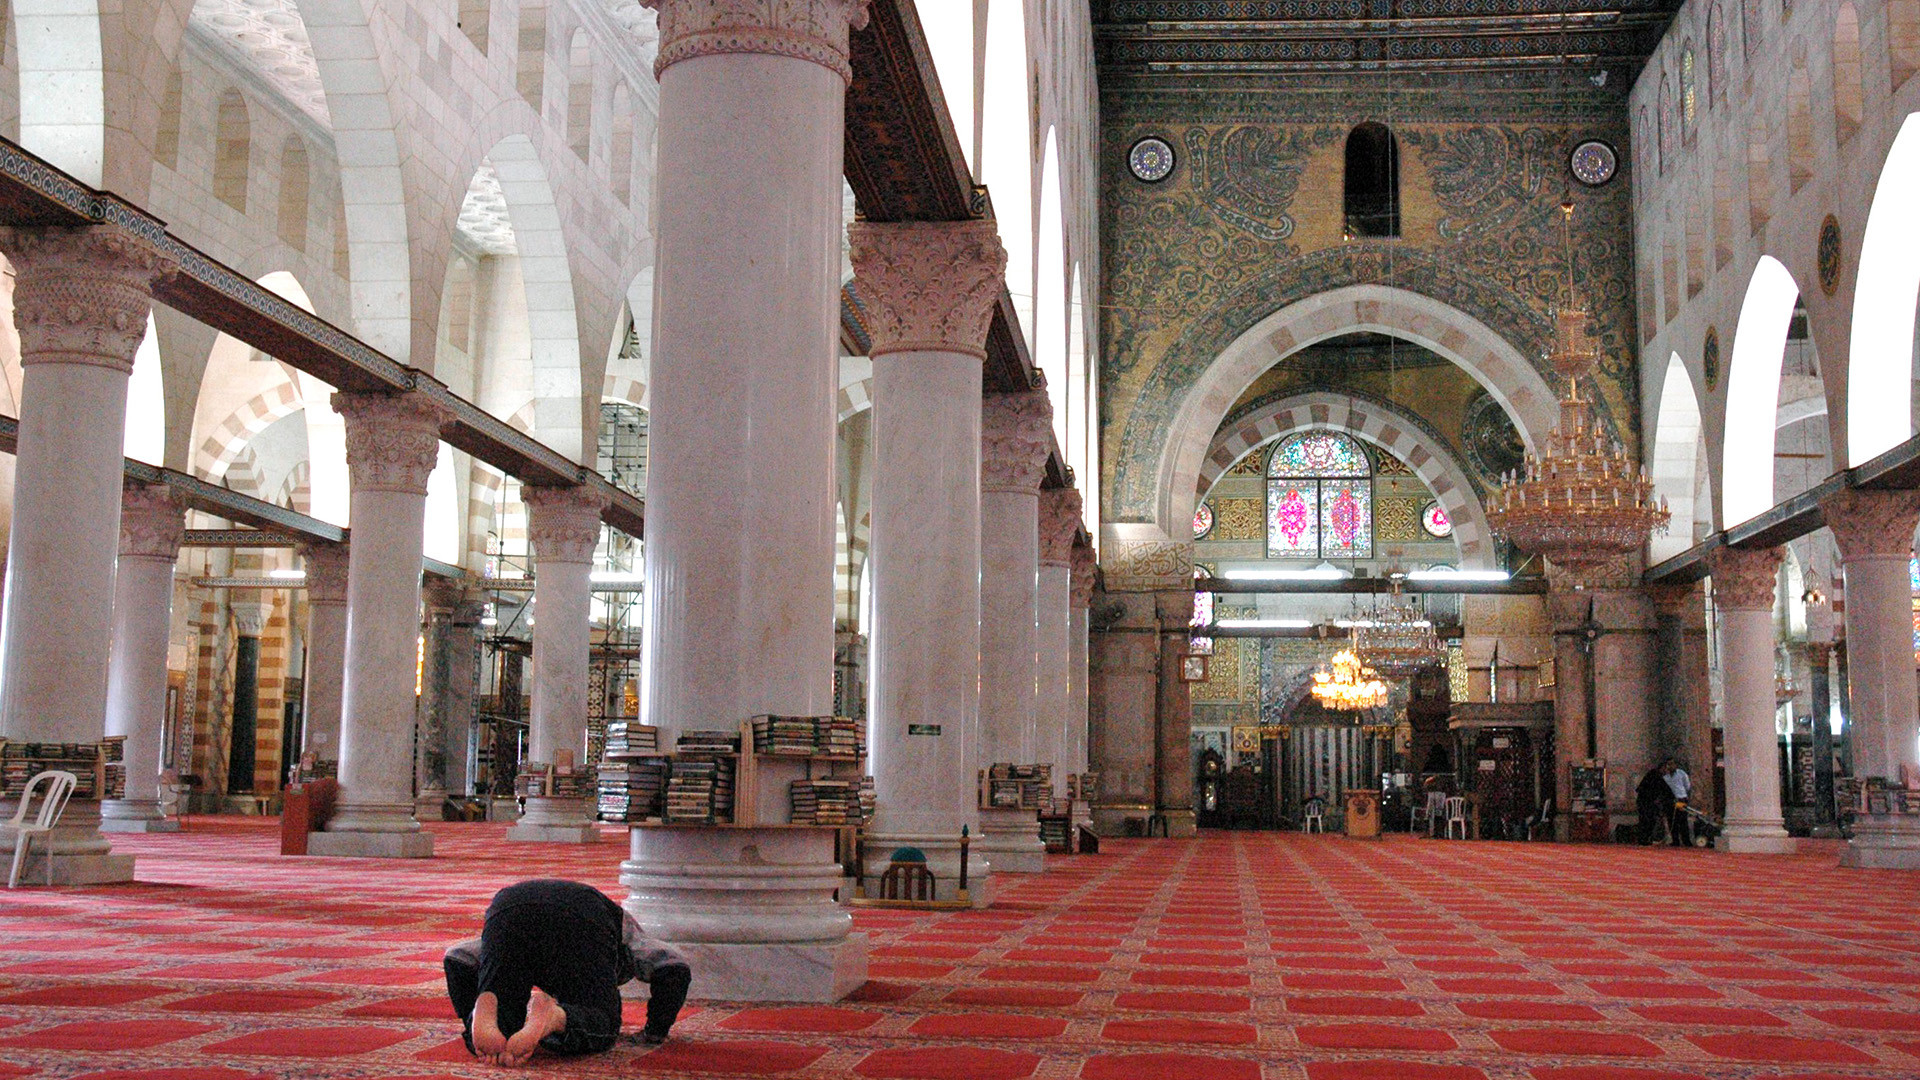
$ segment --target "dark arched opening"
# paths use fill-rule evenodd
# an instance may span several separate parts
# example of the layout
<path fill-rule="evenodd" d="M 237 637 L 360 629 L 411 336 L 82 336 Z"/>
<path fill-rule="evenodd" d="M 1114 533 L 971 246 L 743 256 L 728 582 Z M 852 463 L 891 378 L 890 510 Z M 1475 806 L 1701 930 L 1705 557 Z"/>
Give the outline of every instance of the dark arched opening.
<path fill-rule="evenodd" d="M 1344 198 L 1345 232 L 1348 237 L 1400 237 L 1399 177 L 1397 143 L 1389 129 L 1380 123 L 1368 121 L 1353 128 L 1346 141 Z"/>

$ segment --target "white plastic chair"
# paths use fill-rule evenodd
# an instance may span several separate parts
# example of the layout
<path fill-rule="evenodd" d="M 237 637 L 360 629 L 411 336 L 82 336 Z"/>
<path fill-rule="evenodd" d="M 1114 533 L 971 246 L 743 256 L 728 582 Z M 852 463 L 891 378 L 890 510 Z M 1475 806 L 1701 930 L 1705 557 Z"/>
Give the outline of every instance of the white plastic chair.
<path fill-rule="evenodd" d="M 1304 815 L 1303 832 L 1315 832 L 1324 833 L 1324 803 L 1316 796 L 1305 803 Z"/>
<path fill-rule="evenodd" d="M 1426 793 L 1424 805 L 1414 808 L 1412 825 L 1417 826 L 1424 822 L 1426 834 L 1430 838 L 1434 836 L 1443 822 L 1448 795 L 1440 791 L 1431 791 Z"/>
<path fill-rule="evenodd" d="M 1469 829 L 1466 814 L 1466 799 L 1462 795 L 1445 798 L 1446 838 L 1454 839 L 1454 826 L 1459 825 L 1459 839 L 1469 839 Z"/>
<path fill-rule="evenodd" d="M 75 774 L 57 770 L 48 770 L 35 775 L 26 786 L 11 820 L 0 824 L 0 828 L 14 835 L 14 852 L 8 885 L 9 890 L 16 887 L 32 836 L 49 834 L 57 825 L 77 781 Z M 26 817 L 33 804 L 36 792 L 45 791 L 33 824 L 26 823 Z M 46 845 L 47 881 L 50 887 L 53 883 L 53 854 L 50 840 Z"/>

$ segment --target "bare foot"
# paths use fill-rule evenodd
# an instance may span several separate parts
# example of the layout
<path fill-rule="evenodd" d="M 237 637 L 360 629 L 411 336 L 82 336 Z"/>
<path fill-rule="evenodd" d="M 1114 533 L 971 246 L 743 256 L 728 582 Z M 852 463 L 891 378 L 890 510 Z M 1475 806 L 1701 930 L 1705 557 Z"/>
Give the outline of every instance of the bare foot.
<path fill-rule="evenodd" d="M 545 1036 L 563 1031 L 567 1020 L 565 1011 L 555 999 L 539 988 L 534 988 L 530 993 L 524 1026 L 508 1039 L 498 1064 L 519 1065 L 528 1061 Z"/>
<path fill-rule="evenodd" d="M 483 1060 L 495 1062 L 507 1048 L 508 1040 L 498 1027 L 497 1009 L 498 1005 L 497 998 L 491 991 L 479 995 L 475 1002 L 471 1018 L 471 1035 L 474 1053 Z"/>

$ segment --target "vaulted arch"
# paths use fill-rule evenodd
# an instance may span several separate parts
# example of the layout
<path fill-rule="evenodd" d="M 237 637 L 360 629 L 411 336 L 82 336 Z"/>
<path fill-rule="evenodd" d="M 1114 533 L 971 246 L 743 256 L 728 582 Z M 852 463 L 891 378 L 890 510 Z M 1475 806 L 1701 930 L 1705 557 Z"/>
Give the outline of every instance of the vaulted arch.
<path fill-rule="evenodd" d="M 1728 385 L 1722 443 L 1722 527 L 1736 526 L 1770 509 L 1774 505 L 1775 441 L 1784 350 L 1799 290 L 1790 272 L 1772 256 L 1761 256 L 1751 275 L 1741 309 L 1728 368 Z"/>
<path fill-rule="evenodd" d="M 1860 465 L 1914 434 L 1910 387 L 1920 358 L 1915 356 L 1916 298 L 1920 293 L 1920 206 L 1913 194 L 1920 189 L 1920 112 L 1907 115 L 1881 169 L 1861 246 L 1855 281 L 1848 366 L 1847 465 Z"/>
<path fill-rule="evenodd" d="M 1658 562 L 1687 550 L 1695 541 L 1695 522 L 1701 519 L 1711 521 L 1711 482 L 1704 467 L 1705 445 L 1699 401 L 1684 362 L 1678 353 L 1671 353 L 1661 389 L 1650 464 L 1655 493 L 1665 499 L 1672 516 L 1666 536 L 1652 536 L 1648 546 L 1649 562 Z"/>

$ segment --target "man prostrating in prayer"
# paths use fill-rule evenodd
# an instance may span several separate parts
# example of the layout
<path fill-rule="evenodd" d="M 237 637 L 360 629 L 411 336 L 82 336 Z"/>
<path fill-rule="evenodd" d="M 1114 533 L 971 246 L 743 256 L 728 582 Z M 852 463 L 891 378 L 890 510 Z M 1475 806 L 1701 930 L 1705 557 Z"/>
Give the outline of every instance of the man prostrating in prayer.
<path fill-rule="evenodd" d="M 653 1045 L 665 1041 L 690 986 L 690 967 L 676 953 L 643 937 L 637 923 L 610 899 L 589 885 L 559 880 L 532 880 L 510 886 L 497 893 L 486 912 L 481 938 L 449 948 L 444 961 L 449 997 L 464 1023 L 468 1049 L 493 1065 L 524 1064 L 537 1048 L 560 1055 L 602 1052 L 614 1046 L 622 1026 L 619 985 L 635 977 L 650 984 L 647 1021 L 639 1040 Z"/>

